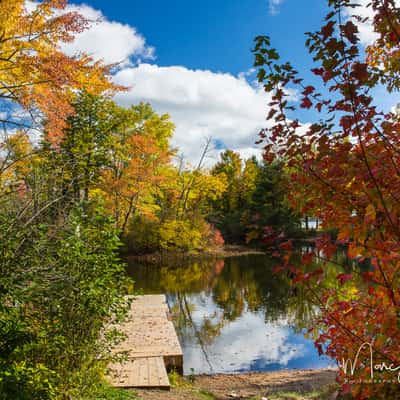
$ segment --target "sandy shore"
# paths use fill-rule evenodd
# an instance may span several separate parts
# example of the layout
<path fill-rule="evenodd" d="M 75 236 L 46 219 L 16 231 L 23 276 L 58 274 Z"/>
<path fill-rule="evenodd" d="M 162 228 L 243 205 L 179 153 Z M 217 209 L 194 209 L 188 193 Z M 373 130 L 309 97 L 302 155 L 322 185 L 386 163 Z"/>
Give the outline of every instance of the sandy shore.
<path fill-rule="evenodd" d="M 188 377 L 184 378 L 175 376 L 169 377 L 174 386 L 170 391 L 146 390 L 136 391 L 140 399 L 147 400 L 227 400 L 231 399 L 266 400 L 332 400 L 336 398 L 335 369 L 321 369 L 319 370 L 290 370 L 260 373 L 252 373 L 229 375 L 224 374 L 195 376 L 193 383 Z"/>

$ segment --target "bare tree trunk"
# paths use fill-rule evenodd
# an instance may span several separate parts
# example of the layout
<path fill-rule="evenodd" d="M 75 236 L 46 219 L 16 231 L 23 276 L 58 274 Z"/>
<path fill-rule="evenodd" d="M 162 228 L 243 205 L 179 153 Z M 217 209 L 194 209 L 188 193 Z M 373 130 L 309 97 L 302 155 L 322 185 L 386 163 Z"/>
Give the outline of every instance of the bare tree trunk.
<path fill-rule="evenodd" d="M 125 233 L 126 228 L 129 220 L 129 218 L 134 208 L 134 203 L 137 199 L 139 195 L 140 194 L 135 194 L 135 195 L 130 197 L 128 210 L 125 215 L 123 224 L 121 228 L 123 234 L 124 233 Z"/>
<path fill-rule="evenodd" d="M 188 199 L 192 188 L 195 182 L 195 175 L 193 175 L 193 177 L 187 187 L 183 189 L 182 195 L 184 198 L 182 209 L 182 217 L 185 215 L 187 206 Z M 198 164 L 194 172 L 195 172 L 199 171 L 202 167 L 205 158 L 209 150 L 210 145 L 213 137 L 209 137 L 206 139 L 206 143 L 201 156 Z"/>

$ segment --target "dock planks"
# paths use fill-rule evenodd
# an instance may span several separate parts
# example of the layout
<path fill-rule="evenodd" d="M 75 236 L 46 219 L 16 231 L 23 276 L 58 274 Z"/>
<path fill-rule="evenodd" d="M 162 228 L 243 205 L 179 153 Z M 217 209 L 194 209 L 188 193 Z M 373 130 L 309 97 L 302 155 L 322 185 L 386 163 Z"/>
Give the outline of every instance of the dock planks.
<path fill-rule="evenodd" d="M 117 328 L 126 334 L 127 338 L 113 350 L 117 353 L 124 352 L 127 356 L 127 362 L 109 365 L 110 372 L 109 376 L 112 384 L 117 387 L 158 388 L 169 388 L 169 382 L 166 368 L 175 368 L 181 372 L 183 367 L 183 353 L 173 324 L 170 319 L 168 305 L 164 295 L 134 296 L 127 321 Z"/>
<path fill-rule="evenodd" d="M 164 362 L 163 357 L 148 357 L 144 358 L 140 358 L 129 360 L 123 364 L 113 364 L 110 368 L 112 372 L 111 375 L 113 386 L 117 387 L 136 388 L 160 388 L 169 389 L 170 385 Z"/>

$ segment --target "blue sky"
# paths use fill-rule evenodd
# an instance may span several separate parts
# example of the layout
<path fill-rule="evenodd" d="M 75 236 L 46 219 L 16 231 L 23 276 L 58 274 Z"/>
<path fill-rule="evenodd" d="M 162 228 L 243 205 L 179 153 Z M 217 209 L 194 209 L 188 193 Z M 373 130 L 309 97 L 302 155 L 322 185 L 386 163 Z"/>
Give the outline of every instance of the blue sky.
<path fill-rule="evenodd" d="M 72 1 L 76 4 L 85 3 L 101 11 L 109 19 L 133 26 L 145 37 L 148 44 L 156 48 L 157 64 L 161 66 L 181 65 L 194 69 L 207 69 L 238 74 L 252 67 L 252 59 L 251 50 L 253 38 L 260 34 L 270 35 L 274 42 L 287 57 L 297 60 L 301 63 L 305 61 L 304 32 L 317 27 L 324 14 L 324 0 L 308 0 L 304 2 L 296 0 L 286 0 L 276 7 L 275 13 L 271 12 L 268 0 L 204 0 L 200 2 L 184 0 L 111 0 L 89 0 L 84 2 Z"/>
<path fill-rule="evenodd" d="M 214 164 L 223 148 L 230 148 L 240 152 L 244 158 L 254 154 L 260 156 L 261 148 L 255 144 L 259 130 L 266 125 L 265 116 L 268 111 L 268 95 L 256 84 L 254 74 L 250 73 L 253 62 L 251 50 L 256 35 L 269 35 L 285 61 L 290 60 L 306 79 L 310 76 L 310 58 L 304 46 L 305 38 L 304 32 L 318 29 L 326 13 L 325 0 L 204 0 L 200 2 L 184 0 L 89 0 L 83 1 L 71 0 L 69 9 L 76 10 L 95 22 L 89 30 L 79 35 L 74 43 L 65 46 L 65 50 L 72 54 L 84 51 L 109 63 L 121 63 L 113 78 L 116 82 L 131 88 L 128 92 L 116 96 L 116 101 L 125 106 L 143 101 L 150 102 L 157 112 L 169 114 L 176 127 L 172 143 L 193 165 L 200 156 L 202 147 L 207 137 L 212 137 L 216 144 L 215 150 L 209 154 L 208 165 Z M 369 25 L 361 26 L 363 44 L 369 43 L 373 38 Z M 312 117 L 306 113 L 296 115 L 305 123 Z M 358 9 L 361 15 L 368 16 L 366 7 Z M 363 5 L 367 4 L 369 0 L 359 0 Z M 392 100 L 384 97 L 389 104 Z"/>

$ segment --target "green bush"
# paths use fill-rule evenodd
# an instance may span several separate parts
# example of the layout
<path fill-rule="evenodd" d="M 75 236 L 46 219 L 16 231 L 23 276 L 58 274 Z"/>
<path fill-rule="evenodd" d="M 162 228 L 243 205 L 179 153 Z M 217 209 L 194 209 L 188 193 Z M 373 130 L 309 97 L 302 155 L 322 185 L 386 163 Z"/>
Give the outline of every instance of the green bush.
<path fill-rule="evenodd" d="M 128 234 L 124 238 L 125 245 L 124 252 L 133 252 L 139 254 L 151 253 L 160 249 L 160 239 L 159 230 L 160 222 L 157 217 L 135 216 L 131 221 Z"/>
<path fill-rule="evenodd" d="M 0 295 L 3 306 L 0 311 L 0 363 L 1 394 L 6 399 L 17 399 L 14 393 L 20 393 L 20 399 L 82 398 L 87 393 L 92 393 L 102 382 L 113 339 L 112 335 L 102 335 L 104 324 L 109 321 L 123 318 L 126 306 L 123 300 L 124 289 L 128 282 L 123 264 L 118 259 L 119 238 L 110 219 L 102 216 L 102 210 L 94 208 L 85 210 L 85 215 L 79 210 L 73 210 L 64 224 L 55 230 L 54 226 L 43 224 L 16 233 L 1 241 L 0 248 L 6 268 L 2 268 L 3 289 Z M 17 238 L 24 241 L 19 256 L 15 249 Z"/>
<path fill-rule="evenodd" d="M 41 364 L 36 364 L 35 366 L 29 365 L 25 362 L 18 363 L 14 362 L 7 365 L 0 365 L 0 400 L 30 400 L 34 399 L 47 400 L 56 399 L 56 394 L 54 385 L 55 377 L 55 373 Z"/>

